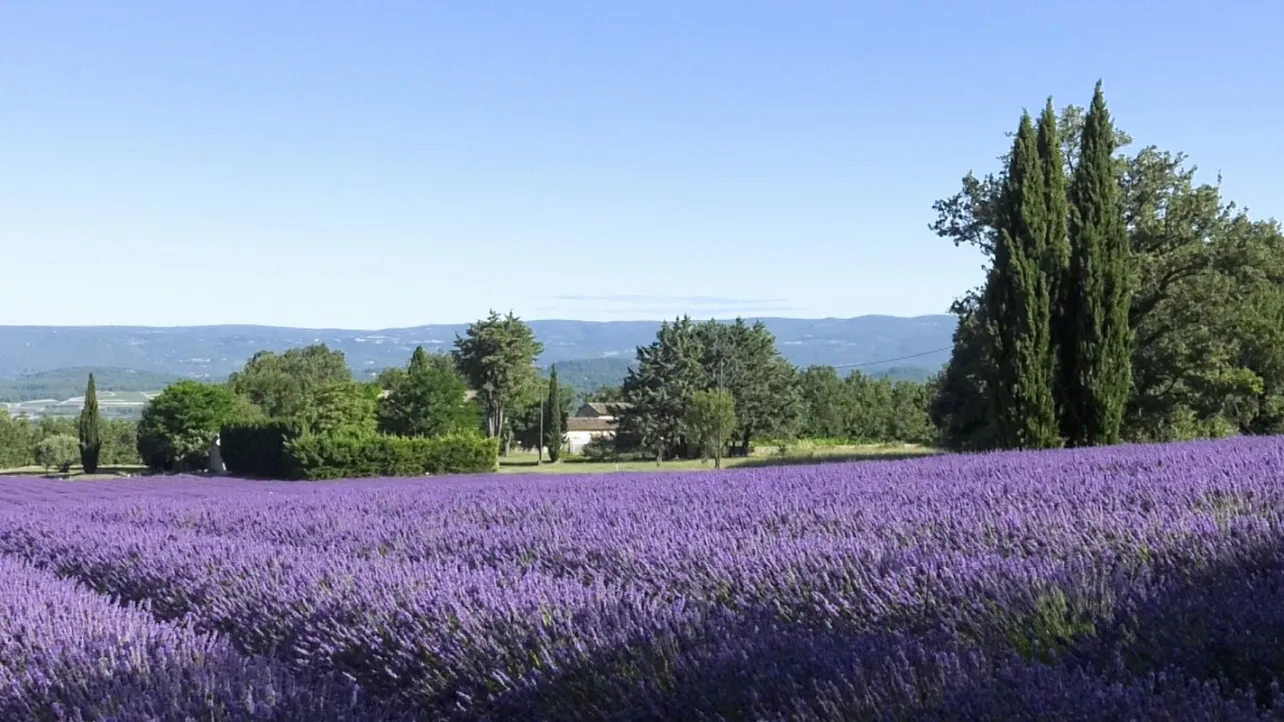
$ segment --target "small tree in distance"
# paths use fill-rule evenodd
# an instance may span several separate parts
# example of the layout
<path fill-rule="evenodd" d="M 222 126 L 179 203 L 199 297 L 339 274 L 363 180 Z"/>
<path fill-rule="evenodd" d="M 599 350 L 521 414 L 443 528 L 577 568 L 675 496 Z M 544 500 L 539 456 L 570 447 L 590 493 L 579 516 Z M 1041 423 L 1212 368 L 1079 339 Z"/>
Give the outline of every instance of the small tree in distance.
<path fill-rule="evenodd" d="M 720 469 L 722 454 L 736 427 L 736 416 L 734 399 L 728 391 L 720 389 L 705 391 L 697 391 L 692 395 L 686 416 L 687 428 L 701 448 L 703 456 L 712 455 L 715 461 L 715 468 Z"/>
<path fill-rule="evenodd" d="M 36 446 L 35 454 L 36 462 L 47 470 L 55 469 L 66 474 L 78 458 L 79 452 L 79 445 L 76 438 L 68 434 L 58 434 L 47 437 Z"/>
<path fill-rule="evenodd" d="M 94 375 L 90 373 L 88 378 L 83 407 L 79 419 L 78 427 L 79 455 L 84 473 L 93 474 L 97 472 L 102 445 L 102 424 L 97 401 Z"/>

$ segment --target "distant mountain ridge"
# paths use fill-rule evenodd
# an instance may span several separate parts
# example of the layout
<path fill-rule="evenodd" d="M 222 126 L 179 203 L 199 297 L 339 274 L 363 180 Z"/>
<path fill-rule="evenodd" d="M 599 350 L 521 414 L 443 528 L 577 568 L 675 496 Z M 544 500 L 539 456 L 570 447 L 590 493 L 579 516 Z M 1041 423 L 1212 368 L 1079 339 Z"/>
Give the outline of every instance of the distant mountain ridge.
<path fill-rule="evenodd" d="M 352 368 L 359 374 L 405 364 L 417 344 L 431 351 L 450 350 L 457 334 L 462 335 L 468 324 L 438 324 L 410 328 L 374 330 L 316 329 L 242 325 L 175 327 L 96 326 L 90 327 L 0 326 L 0 379 L 11 379 L 59 369 L 115 368 L 183 377 L 219 379 L 242 367 L 248 358 L 260 350 L 280 351 L 319 342 L 344 352 Z M 913 375 L 915 368 L 931 374 L 947 361 L 956 319 L 951 314 L 913 317 L 865 316 L 846 319 L 761 318 L 775 335 L 781 353 L 796 365 L 827 364 L 875 373 L 896 369 L 896 375 Z M 569 320 L 536 320 L 528 323 L 545 347 L 539 364 L 604 359 L 633 360 L 637 346 L 653 342 L 660 321 L 593 322 Z M 611 363 L 613 374 L 625 366 Z"/>

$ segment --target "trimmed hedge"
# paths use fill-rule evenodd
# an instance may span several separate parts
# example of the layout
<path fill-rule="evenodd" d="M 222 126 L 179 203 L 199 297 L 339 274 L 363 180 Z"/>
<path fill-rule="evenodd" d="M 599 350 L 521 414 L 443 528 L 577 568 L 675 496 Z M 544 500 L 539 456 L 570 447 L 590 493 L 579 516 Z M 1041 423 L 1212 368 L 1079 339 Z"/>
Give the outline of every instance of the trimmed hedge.
<path fill-rule="evenodd" d="M 429 438 L 345 433 L 304 435 L 286 443 L 286 449 L 306 478 L 315 480 L 365 477 L 408 476 L 486 472 L 495 470 L 498 462 L 498 441 L 473 434 L 455 434 Z"/>
<path fill-rule="evenodd" d="M 300 436 L 298 427 L 288 422 L 275 420 L 223 425 L 220 431 L 220 451 L 227 470 L 237 475 L 270 479 L 290 480 L 305 478 L 306 474 L 294 456 L 287 451 L 287 444 Z"/>
<path fill-rule="evenodd" d="M 221 430 L 221 452 L 228 471 L 241 476 L 280 480 L 325 479 L 488 472 L 497 469 L 499 440 L 484 438 L 475 433 L 460 433 L 428 438 L 411 438 L 346 430 L 320 434 L 303 432 L 294 424 L 277 420 L 224 425 Z"/>

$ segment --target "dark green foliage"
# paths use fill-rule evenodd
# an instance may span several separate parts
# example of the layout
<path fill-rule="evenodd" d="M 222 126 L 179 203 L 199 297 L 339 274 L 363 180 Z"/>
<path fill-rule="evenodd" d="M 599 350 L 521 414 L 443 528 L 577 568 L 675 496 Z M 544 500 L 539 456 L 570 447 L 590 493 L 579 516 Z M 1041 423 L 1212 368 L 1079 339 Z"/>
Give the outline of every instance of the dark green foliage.
<path fill-rule="evenodd" d="M 545 418 L 543 422 L 544 432 L 543 444 L 548 450 L 550 461 L 556 462 L 560 459 L 565 433 L 566 416 L 559 387 L 556 365 L 551 368 L 548 386 L 548 390 L 543 408 Z"/>
<path fill-rule="evenodd" d="M 951 361 L 934 384 L 934 392 L 929 413 L 933 424 L 939 431 L 941 446 L 952 451 L 977 451 L 995 448 L 996 430 L 992 408 L 993 395 L 988 391 L 988 379 L 992 377 L 990 332 L 991 326 L 987 321 L 985 307 L 974 294 L 955 304 L 954 309 L 959 318 Z"/>
<path fill-rule="evenodd" d="M 254 355 L 241 371 L 232 374 L 228 380 L 228 387 L 261 409 L 264 415 L 272 418 L 293 419 L 300 418 L 316 405 L 318 394 L 339 384 L 352 383 L 352 374 L 341 351 L 333 351 L 323 344 L 316 344 L 307 347 L 290 349 L 281 354 L 264 350 Z"/>
<path fill-rule="evenodd" d="M 1273 299 L 1284 280 L 1284 236 L 1274 220 L 1254 221 L 1221 196 L 1219 185 L 1195 182 L 1196 169 L 1183 154 L 1147 146 L 1129 155 L 1117 154 L 1110 161 L 1128 241 L 1126 268 L 1130 301 L 1109 306 L 1115 314 L 1125 305 L 1131 334 L 1130 385 L 1119 437 L 1129 441 L 1165 441 L 1224 435 L 1237 432 L 1256 433 L 1275 427 L 1278 410 L 1284 407 L 1284 386 L 1276 369 L 1284 368 L 1284 343 L 1277 342 L 1281 306 Z M 939 384 L 932 418 L 942 425 L 943 443 L 954 449 L 992 449 L 983 370 L 988 362 L 987 339 L 976 320 L 985 311 L 976 304 L 985 291 L 976 289 L 956 307 L 960 320 L 953 357 Z M 973 245 L 992 258 L 999 226 L 1001 179 L 968 175 L 959 194 L 936 203 L 935 232 L 957 244 Z M 1049 209 L 1057 205 L 1049 168 L 1063 165 L 1062 180 L 1092 158 L 1082 153 L 1087 111 L 1070 105 L 1052 122 L 1046 109 L 1040 123 L 1040 158 L 1049 182 Z M 1064 282 L 1056 294 L 1062 307 L 1053 336 L 1060 360 L 1073 348 L 1075 299 Z M 1048 257 L 1048 265 L 1069 272 L 1068 242 Z M 1110 134 L 1117 148 L 1132 142 L 1127 134 L 1115 129 Z M 1055 250 L 1051 238 L 1066 238 L 1069 234 L 1049 224 L 1049 250 Z M 1058 404 L 1064 422 L 1074 409 L 1063 395 Z M 1056 378 L 1063 379 L 1074 371 L 1071 363 L 1060 363 Z"/>
<path fill-rule="evenodd" d="M 210 444 L 224 424 L 253 418 L 255 410 L 225 386 L 185 380 L 171 385 L 147 405 L 138 426 L 137 448 L 142 462 L 153 470 L 164 471 L 204 470 L 208 468 Z"/>
<path fill-rule="evenodd" d="M 797 374 L 795 384 L 801 405 L 798 435 L 807 438 L 883 443 L 899 442 L 921 444 L 936 444 L 936 433 L 928 416 L 930 393 L 928 385 L 912 381 L 894 381 L 885 377 L 870 377 L 856 371 L 842 378 L 832 366 L 813 366 Z"/>
<path fill-rule="evenodd" d="M 1051 338 L 1051 282 L 1046 273 L 1049 252 L 1043 247 L 1048 237 L 1046 207 L 1048 201 L 1035 129 L 1028 113 L 1022 116 L 1007 171 L 1003 180 L 993 267 L 985 295 L 992 345 L 989 385 L 995 417 L 996 443 L 999 448 L 1039 449 L 1060 446 L 1052 373 L 1054 368 Z"/>
<path fill-rule="evenodd" d="M 395 476 L 419 476 L 430 474 L 484 473 L 496 469 L 499 447 L 497 439 L 482 437 L 476 433 L 452 434 L 434 438 L 408 437 L 341 432 L 326 434 L 305 434 L 285 442 L 286 452 L 303 477 L 311 480 Z"/>
<path fill-rule="evenodd" d="M 487 434 L 492 437 L 500 437 L 508 428 L 506 417 L 509 405 L 528 389 L 536 373 L 533 363 L 543 349 L 529 326 L 511 312 L 502 317 L 492 310 L 488 317 L 469 326 L 464 337 L 456 337 L 453 355 L 456 364 L 484 410 Z"/>
<path fill-rule="evenodd" d="M 801 401 L 795 381 L 795 370 L 776 350 L 774 337 L 762 322 L 755 322 L 752 326 L 738 318 L 729 325 L 711 320 L 698 325 L 697 330 L 703 349 L 702 362 L 708 388 L 724 389 L 730 392 L 735 404 L 737 425 L 733 433 L 740 455 L 747 455 L 752 438 L 788 438 L 795 435 L 801 411 Z"/>
<path fill-rule="evenodd" d="M 141 463 L 137 448 L 137 422 L 125 419 L 105 419 L 102 424 L 103 436 L 103 445 L 100 460 L 100 466 L 136 465 Z"/>
<path fill-rule="evenodd" d="M 94 375 L 90 373 L 88 379 L 83 406 L 78 422 L 79 455 L 84 473 L 92 474 L 97 472 L 102 449 L 102 421 L 99 412 Z"/>
<path fill-rule="evenodd" d="M 685 315 L 671 323 L 662 323 L 655 342 L 637 349 L 637 363 L 624 382 L 623 393 L 626 401 L 633 405 L 620 419 L 620 429 L 625 438 L 636 438 L 641 447 L 652 452 L 659 463 L 666 457 L 685 452 L 685 419 L 688 402 L 694 392 L 708 387 L 709 377 L 703 363 L 705 350 L 695 324 Z"/>
<path fill-rule="evenodd" d="M 222 426 L 219 433 L 221 455 L 228 471 L 235 475 L 255 478 L 289 480 L 303 478 L 303 470 L 296 465 L 294 457 L 287 452 L 287 443 L 300 436 L 301 430 L 295 423 L 278 420 L 260 420 L 249 422 L 226 424 Z"/>
<path fill-rule="evenodd" d="M 686 418 L 694 393 L 715 389 L 726 390 L 734 400 L 738 424 L 732 433 L 738 453 L 747 454 L 753 438 L 788 438 L 796 435 L 804 410 L 794 368 L 778 354 L 773 336 L 761 322 L 750 325 L 740 318 L 729 324 L 712 320 L 694 325 L 687 316 L 669 323 L 663 323 L 654 343 L 638 348 L 637 361 L 621 389 L 622 400 L 634 405 L 622 415 L 618 437 L 621 447 L 634 445 L 651 450 L 659 461 L 667 455 L 687 454 L 698 450 L 700 445 L 687 437 Z"/>
<path fill-rule="evenodd" d="M 373 433 L 376 429 L 376 408 L 382 390 L 373 384 L 347 381 L 328 383 L 314 388 L 312 404 L 294 419 L 297 423 L 315 433 L 325 433 L 342 430 L 349 430 L 361 433 Z"/>
<path fill-rule="evenodd" d="M 1062 150 L 1062 136 L 1052 99 L 1049 98 L 1039 119 L 1037 129 L 1037 148 L 1043 183 L 1043 232 L 1041 269 L 1047 285 L 1049 308 L 1048 314 L 1050 353 L 1049 382 L 1052 387 L 1057 419 L 1058 443 L 1064 443 L 1066 414 L 1064 410 L 1069 403 L 1062 367 L 1070 340 L 1066 335 L 1070 257 L 1070 246 L 1068 234 L 1068 208 L 1064 154 Z"/>
<path fill-rule="evenodd" d="M 1129 321 L 1131 291 L 1129 287 L 1130 257 L 1128 230 L 1124 222 L 1114 156 L 1115 135 L 1099 81 L 1084 124 L 1078 163 L 1068 193 L 1070 210 L 1069 233 L 1071 254 L 1065 306 L 1063 377 L 1069 399 L 1063 411 L 1068 444 L 1082 446 L 1117 443 L 1121 437 L 1122 423 L 1131 385 L 1131 356 L 1132 334 Z"/>
<path fill-rule="evenodd" d="M 378 402 L 377 427 L 383 433 L 404 436 L 434 436 L 478 428 L 479 420 L 476 405 L 467 402 L 467 385 L 455 368 L 452 358 L 444 354 L 428 354 L 421 346 L 416 348 L 406 368 L 395 373 L 382 373 L 378 382 L 388 394 Z"/>

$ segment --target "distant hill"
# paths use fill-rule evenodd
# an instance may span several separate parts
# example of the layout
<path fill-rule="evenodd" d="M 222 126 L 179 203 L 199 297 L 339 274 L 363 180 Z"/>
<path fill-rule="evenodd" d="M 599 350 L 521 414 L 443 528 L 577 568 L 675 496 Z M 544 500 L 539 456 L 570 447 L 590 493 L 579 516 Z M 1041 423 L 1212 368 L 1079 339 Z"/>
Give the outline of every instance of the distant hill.
<path fill-rule="evenodd" d="M 438 352 L 450 349 L 457 334 L 464 334 L 466 323 L 373 331 L 247 326 L 155 327 L 78 327 L 0 326 L 0 379 L 11 379 L 3 388 L 31 388 L 40 373 L 56 370 L 76 387 L 66 394 L 49 392 L 51 397 L 62 398 L 83 392 L 84 379 L 74 379 L 93 368 L 104 374 L 111 370 L 135 369 L 118 380 L 130 386 L 119 390 L 153 390 L 178 377 L 221 379 L 241 367 L 250 356 L 261 350 L 279 351 L 318 342 L 343 351 L 358 375 L 405 364 L 416 344 Z M 917 317 L 865 316 L 847 319 L 762 319 L 775 335 L 781 352 L 796 365 L 829 364 L 877 375 L 892 368 L 917 368 L 925 375 L 934 372 L 947 360 L 956 318 L 947 314 Z M 547 320 L 529 322 L 545 349 L 539 364 L 557 363 L 572 385 L 594 383 L 596 378 L 619 377 L 635 356 L 636 347 L 653 341 L 659 321 L 603 322 Z M 597 359 L 604 362 L 577 369 L 572 363 Z M 146 372 L 157 374 L 150 382 L 132 383 Z M 584 377 L 571 383 L 569 374 Z"/>
<path fill-rule="evenodd" d="M 601 358 L 558 362 L 557 367 L 560 382 L 585 393 L 594 391 L 605 386 L 618 386 L 624 379 L 633 363 L 633 359 L 613 358 Z M 844 376 L 853 371 L 857 370 L 877 378 L 885 377 L 897 381 L 904 380 L 920 382 L 926 382 L 938 369 L 924 366 L 893 366 L 871 370 L 866 369 L 840 368 L 839 373 Z"/>
<path fill-rule="evenodd" d="M 181 377 L 175 374 L 119 368 L 74 366 L 34 373 L 10 380 L 0 380 L 0 402 L 16 402 L 42 399 L 63 400 L 83 396 L 89 373 L 94 372 L 96 388 L 101 392 L 139 392 L 160 390 Z"/>
<path fill-rule="evenodd" d="M 618 386 L 626 376 L 634 358 L 609 357 L 611 358 L 571 360 L 556 363 L 560 384 L 570 386 L 585 393 L 597 390 L 605 386 Z"/>

